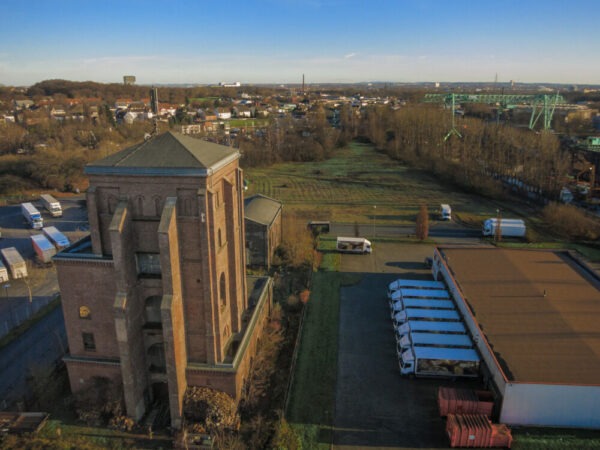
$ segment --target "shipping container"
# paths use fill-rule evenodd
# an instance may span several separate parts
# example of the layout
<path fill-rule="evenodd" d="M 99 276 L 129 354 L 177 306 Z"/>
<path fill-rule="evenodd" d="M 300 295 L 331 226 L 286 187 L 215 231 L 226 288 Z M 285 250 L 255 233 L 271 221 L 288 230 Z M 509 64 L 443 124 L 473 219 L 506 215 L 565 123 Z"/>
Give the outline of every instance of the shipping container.
<path fill-rule="evenodd" d="M 438 391 L 438 404 L 441 417 L 450 414 L 477 414 L 491 417 L 494 404 L 493 394 L 488 391 L 447 387 L 440 387 Z"/>
<path fill-rule="evenodd" d="M 483 415 L 461 415 L 449 414 L 446 423 L 446 432 L 450 441 L 450 447 L 477 448 L 510 448 L 512 444 L 512 437 L 510 429 L 505 424 L 492 424 L 489 418 Z"/>

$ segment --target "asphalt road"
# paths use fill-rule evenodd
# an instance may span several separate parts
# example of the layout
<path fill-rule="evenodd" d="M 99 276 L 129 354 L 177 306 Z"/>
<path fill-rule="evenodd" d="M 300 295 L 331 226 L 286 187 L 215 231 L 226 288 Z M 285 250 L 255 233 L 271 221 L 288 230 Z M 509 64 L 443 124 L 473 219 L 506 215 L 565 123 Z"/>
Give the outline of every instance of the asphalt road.
<path fill-rule="evenodd" d="M 29 391 L 27 384 L 27 378 L 55 365 L 66 352 L 67 342 L 62 309 L 58 307 L 31 328 L 18 339 L 14 340 L 0 352 L 0 409 L 13 406 L 15 402 L 23 401 Z"/>

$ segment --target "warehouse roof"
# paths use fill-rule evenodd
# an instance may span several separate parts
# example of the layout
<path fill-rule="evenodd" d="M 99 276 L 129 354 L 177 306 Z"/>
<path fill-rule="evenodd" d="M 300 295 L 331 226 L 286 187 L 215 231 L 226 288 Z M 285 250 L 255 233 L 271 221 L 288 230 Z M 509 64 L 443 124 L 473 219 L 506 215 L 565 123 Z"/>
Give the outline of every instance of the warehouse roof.
<path fill-rule="evenodd" d="M 168 132 L 149 138 L 140 143 L 125 149 L 100 160 L 87 165 L 85 169 L 86 174 L 131 174 L 154 175 L 206 175 L 233 160 L 239 158 L 239 152 L 233 148 L 213 143 L 172 132 Z"/>
<path fill-rule="evenodd" d="M 476 249 L 440 248 L 465 298 L 496 356 L 508 380 L 522 382 L 576 384 L 600 384 L 600 281 L 566 251 L 545 251 L 486 248 Z"/>
<path fill-rule="evenodd" d="M 266 196 L 259 194 L 244 199 L 245 218 L 254 222 L 264 225 L 269 225 L 274 221 L 282 207 L 282 203 Z"/>

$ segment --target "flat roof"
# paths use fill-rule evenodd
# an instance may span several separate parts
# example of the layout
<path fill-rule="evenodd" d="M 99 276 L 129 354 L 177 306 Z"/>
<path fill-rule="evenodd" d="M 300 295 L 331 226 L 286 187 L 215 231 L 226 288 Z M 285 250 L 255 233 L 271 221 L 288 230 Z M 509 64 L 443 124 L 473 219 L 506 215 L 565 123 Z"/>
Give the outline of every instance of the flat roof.
<path fill-rule="evenodd" d="M 442 248 L 438 249 L 446 261 L 473 314 L 487 339 L 507 379 L 520 382 L 599 385 L 600 379 L 600 278 L 592 274 L 566 251 L 555 251 L 489 248 Z"/>

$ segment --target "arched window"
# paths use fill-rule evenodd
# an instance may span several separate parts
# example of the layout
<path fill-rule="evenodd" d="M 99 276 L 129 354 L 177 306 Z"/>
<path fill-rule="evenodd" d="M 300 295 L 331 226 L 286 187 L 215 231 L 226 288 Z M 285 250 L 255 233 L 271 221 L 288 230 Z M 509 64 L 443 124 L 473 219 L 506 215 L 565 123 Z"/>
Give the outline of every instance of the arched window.
<path fill-rule="evenodd" d="M 155 372 L 162 373 L 166 372 L 166 364 L 164 347 L 163 343 L 157 343 L 148 348 L 148 359 L 150 364 L 149 368 L 151 372 Z"/>
<path fill-rule="evenodd" d="M 220 301 L 222 306 L 225 306 L 227 301 L 226 296 L 226 283 L 225 274 L 221 272 L 220 279 L 219 287 Z"/>
<path fill-rule="evenodd" d="M 154 196 L 155 214 L 156 216 L 160 216 L 162 211 L 161 208 L 161 198 L 157 196 L 155 198 Z"/>

